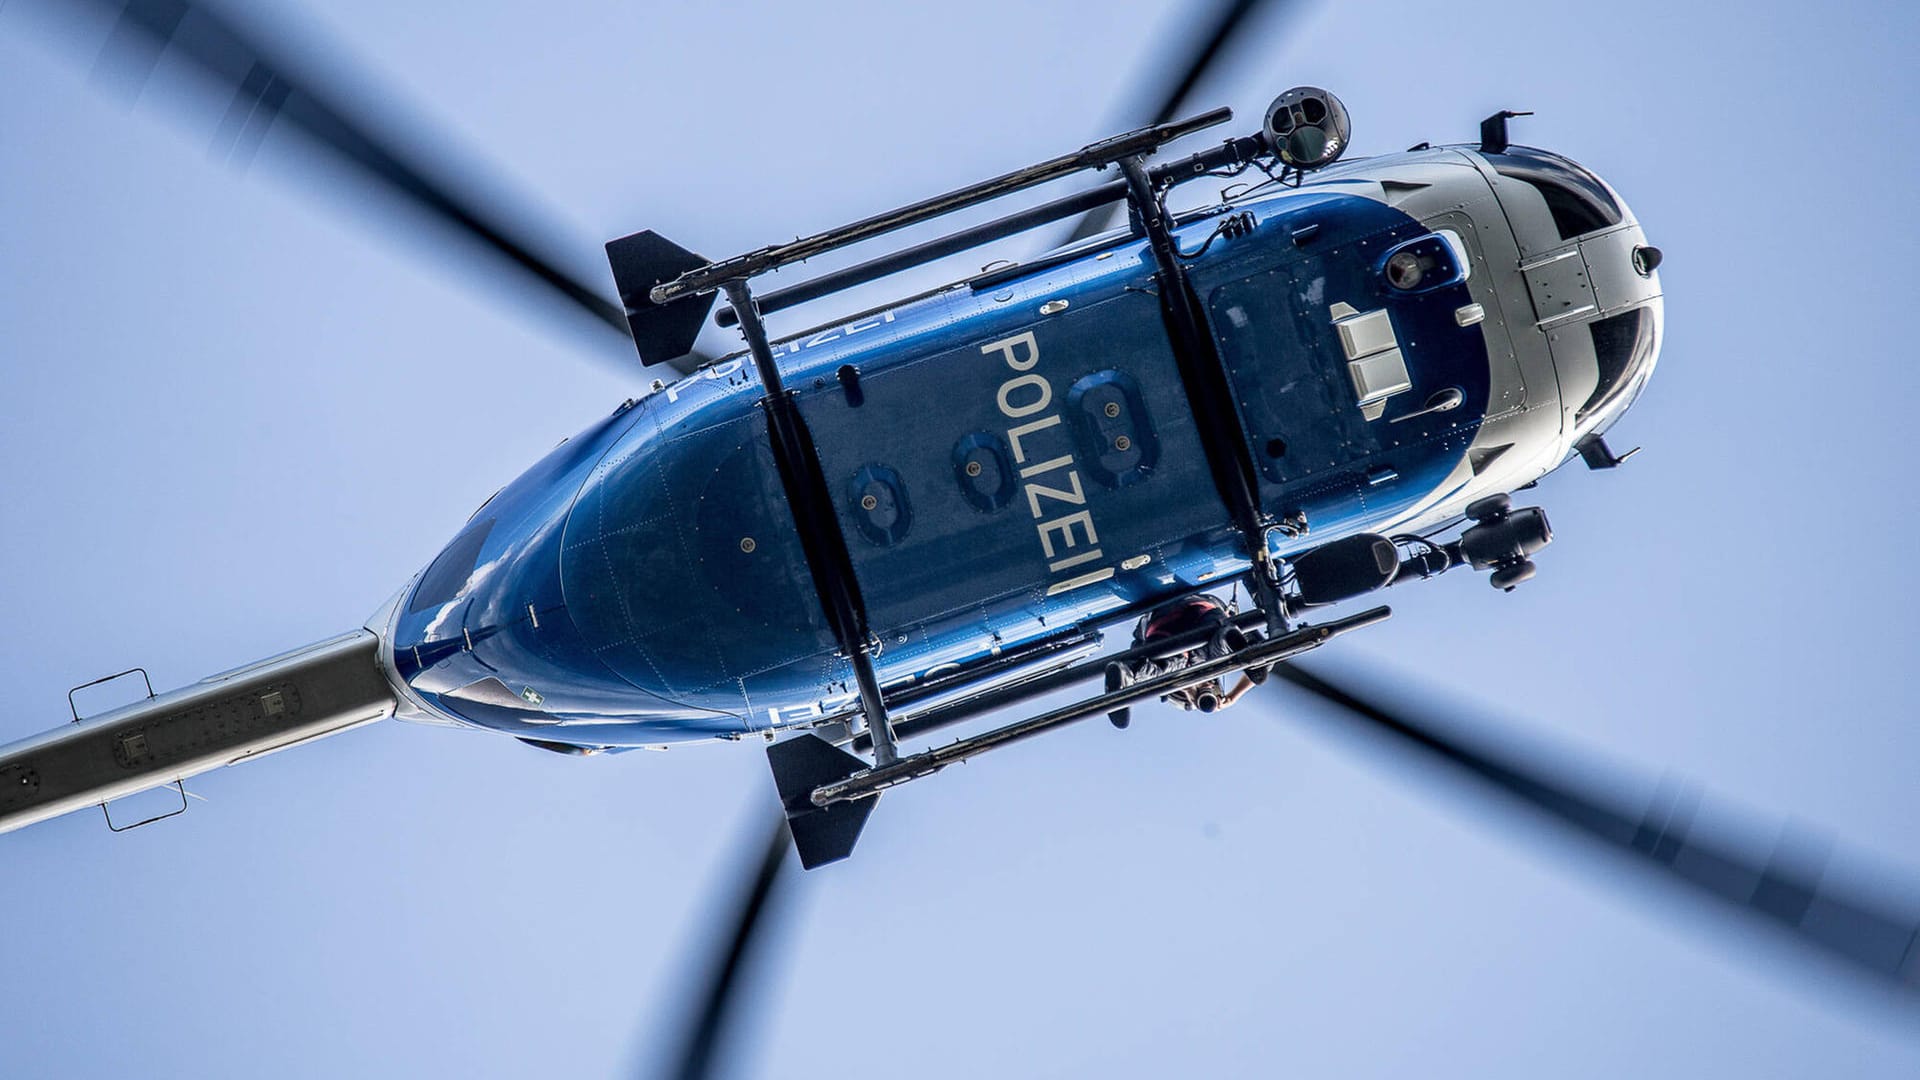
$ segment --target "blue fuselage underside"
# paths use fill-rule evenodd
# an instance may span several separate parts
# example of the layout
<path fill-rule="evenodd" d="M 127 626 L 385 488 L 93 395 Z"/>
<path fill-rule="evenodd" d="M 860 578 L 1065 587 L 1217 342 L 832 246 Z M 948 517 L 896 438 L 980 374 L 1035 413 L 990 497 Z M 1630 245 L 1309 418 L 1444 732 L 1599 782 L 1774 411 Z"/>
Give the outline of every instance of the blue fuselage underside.
<path fill-rule="evenodd" d="M 1138 240 L 1119 240 L 1080 259 L 979 291 L 963 287 L 775 349 L 820 456 L 888 682 L 972 659 L 1243 571 L 1249 562 L 1212 480 L 1164 327 L 1149 255 Z M 634 746 L 801 724 L 845 704 L 852 675 L 822 617 L 770 451 L 754 367 L 734 358 L 627 405 L 568 441 L 493 498 L 404 599 L 393 628 L 394 664 L 424 703 L 468 722 L 525 737 L 586 746 Z M 1312 531 L 1294 549 L 1373 527 L 1430 498 L 1455 472 L 1489 403 L 1489 363 L 1481 328 L 1456 326 L 1455 311 L 1470 300 L 1464 283 L 1392 296 L 1378 269 L 1387 249 L 1428 232 L 1400 211 L 1359 195 L 1308 189 L 1238 206 L 1258 219 L 1252 234 L 1215 243 L 1189 270 L 1232 384 L 1268 515 L 1305 514 Z M 1328 305 L 1388 311 L 1413 386 L 1390 400 L 1386 419 L 1364 419 Z M 1459 408 L 1393 421 L 1448 386 L 1464 393 Z M 1196 250 L 1217 223 L 1205 218 L 1182 228 L 1181 246 Z"/>

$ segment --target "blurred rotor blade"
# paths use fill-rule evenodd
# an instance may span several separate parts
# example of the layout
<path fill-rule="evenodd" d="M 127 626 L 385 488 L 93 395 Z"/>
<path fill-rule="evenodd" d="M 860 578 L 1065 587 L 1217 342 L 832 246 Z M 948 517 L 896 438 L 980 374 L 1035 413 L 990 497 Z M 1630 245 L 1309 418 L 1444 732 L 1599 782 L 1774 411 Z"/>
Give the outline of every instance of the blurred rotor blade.
<path fill-rule="evenodd" d="M 762 854 L 754 865 L 754 875 L 740 895 L 730 926 L 723 949 L 715 953 L 716 961 L 675 1060 L 673 1069 L 665 1075 L 681 1080 L 702 1080 L 714 1074 L 720 1042 L 738 998 L 743 972 L 748 963 L 769 906 L 781 879 L 785 876 L 791 842 L 784 816 L 776 818 Z"/>
<path fill-rule="evenodd" d="M 340 89 L 357 83 L 342 70 L 298 72 L 260 35 L 209 4 L 179 0 L 68 0 L 69 6 L 92 9 L 116 20 L 95 75 L 137 94 L 164 55 L 180 56 L 219 92 L 233 94 L 216 138 L 216 152 L 238 163 L 250 156 L 273 123 L 292 127 L 332 153 L 368 181 L 479 244 L 586 315 L 617 333 L 618 357 L 628 371 L 638 371 L 623 309 L 543 256 L 525 234 L 557 235 L 551 228 L 529 228 L 541 219 L 524 207 L 487 206 L 455 189 L 448 164 L 419 161 L 421 139 L 404 137 L 390 127 L 384 135 L 372 116 L 358 115 Z"/>
<path fill-rule="evenodd" d="M 1721 837 L 1703 835 L 1693 822 L 1696 801 L 1665 790 L 1646 811 L 1637 812 L 1548 767 L 1510 754 L 1497 754 L 1290 663 L 1275 668 L 1273 674 L 1338 707 L 1339 712 L 1431 761 L 1446 764 L 1669 881 L 1725 903 L 1874 982 L 1910 993 L 1920 989 L 1920 903 L 1910 896 L 1871 899 L 1822 883 L 1822 861 L 1778 845 L 1769 859 L 1756 858 Z"/>
<path fill-rule="evenodd" d="M 1173 119 L 1200 80 L 1211 70 L 1233 35 L 1256 12 L 1272 0 L 1220 0 L 1211 22 L 1203 25 L 1182 52 L 1171 57 L 1165 71 L 1170 77 L 1163 82 L 1153 84 L 1161 87 L 1158 97 L 1150 98 L 1152 113 L 1127 120 L 1126 127 L 1165 123 Z M 1073 244 L 1110 228 L 1124 204 L 1111 203 L 1082 215 L 1068 235 L 1056 247 Z"/>
<path fill-rule="evenodd" d="M 1191 52 L 1181 58 L 1171 70 L 1175 76 L 1157 100 L 1150 118 L 1143 118 L 1141 124 L 1160 124 L 1172 120 L 1201 78 L 1209 71 L 1231 36 L 1255 12 L 1269 0 L 1223 0 L 1213 22 L 1204 35 L 1195 35 Z"/>

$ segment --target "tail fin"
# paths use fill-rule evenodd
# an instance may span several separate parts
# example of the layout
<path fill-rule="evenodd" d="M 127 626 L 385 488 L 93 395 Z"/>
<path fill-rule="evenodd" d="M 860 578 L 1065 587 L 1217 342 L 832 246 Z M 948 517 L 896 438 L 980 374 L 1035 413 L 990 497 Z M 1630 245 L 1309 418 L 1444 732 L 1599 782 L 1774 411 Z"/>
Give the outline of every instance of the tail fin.
<path fill-rule="evenodd" d="M 635 345 L 644 365 L 668 364 L 685 373 L 698 364 L 688 360 L 696 338 L 714 301 L 713 294 L 686 297 L 665 305 L 655 305 L 648 294 L 654 286 L 675 279 L 687 271 L 708 264 L 706 259 L 681 247 L 649 229 L 606 243 L 607 255 Z"/>
<path fill-rule="evenodd" d="M 812 791 L 823 784 L 843 779 L 869 767 L 865 761 L 814 735 L 806 734 L 768 747 L 768 756 L 776 785 L 803 868 L 807 869 L 848 858 L 879 797 L 874 797 L 839 803 L 823 809 L 813 805 L 809 797 Z"/>

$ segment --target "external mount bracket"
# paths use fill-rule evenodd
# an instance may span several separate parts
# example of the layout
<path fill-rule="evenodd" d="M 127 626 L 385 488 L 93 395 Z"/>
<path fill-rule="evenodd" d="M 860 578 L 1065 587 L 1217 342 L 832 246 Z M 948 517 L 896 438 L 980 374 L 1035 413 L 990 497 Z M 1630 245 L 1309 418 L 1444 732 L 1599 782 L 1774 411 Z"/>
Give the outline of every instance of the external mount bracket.
<path fill-rule="evenodd" d="M 98 803 L 109 830 L 116 833 L 124 832 L 184 813 L 189 808 L 183 781 L 176 779 L 173 784 L 180 798 L 179 807 L 141 819 L 130 824 L 118 825 L 112 819 L 109 802 Z M 72 687 L 67 694 L 74 724 L 82 721 L 75 696 L 79 691 L 104 684 L 137 673 L 142 677 L 146 697 L 149 701 L 156 696 L 148 674 L 143 667 L 134 667 Z M 144 742 L 146 736 L 144 732 L 120 736 L 123 742 L 137 740 Z"/>
<path fill-rule="evenodd" d="M 180 804 L 178 808 L 165 811 L 126 825 L 116 825 L 111 816 L 109 803 L 101 803 L 100 807 L 106 820 L 107 827 L 113 832 L 117 833 L 129 831 L 133 829 L 184 813 L 188 809 L 187 797 L 182 780 L 176 780 L 172 783 L 180 797 Z"/>
<path fill-rule="evenodd" d="M 79 691 L 104 684 L 137 673 L 142 677 L 147 700 L 156 697 L 147 672 L 143 667 L 134 667 L 72 687 L 67 694 L 73 721 L 78 724 L 81 720 L 75 696 Z"/>

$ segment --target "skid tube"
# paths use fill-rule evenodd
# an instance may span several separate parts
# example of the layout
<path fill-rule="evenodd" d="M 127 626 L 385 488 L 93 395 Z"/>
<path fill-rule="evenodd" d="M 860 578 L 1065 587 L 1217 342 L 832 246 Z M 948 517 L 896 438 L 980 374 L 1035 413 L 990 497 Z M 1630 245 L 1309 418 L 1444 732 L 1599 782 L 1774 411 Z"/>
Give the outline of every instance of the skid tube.
<path fill-rule="evenodd" d="M 912 738 L 1082 682 L 1100 677 L 1109 662 L 1128 664 L 1142 660 L 1164 660 L 1206 645 L 1215 632 L 1214 628 L 1203 629 L 1129 648 L 1091 663 L 1038 671 L 998 686 L 910 714 L 893 722 L 894 733 L 898 739 Z M 1229 624 L 1243 631 L 1267 625 L 1266 613 L 1254 609 L 1232 617 Z M 850 749 L 863 753 L 871 750 L 871 741 L 864 733 L 853 738 Z"/>
<path fill-rule="evenodd" d="M 729 281 L 743 280 L 844 247 L 1085 170 L 1102 169 L 1125 158 L 1152 152 L 1163 144 L 1232 119 L 1231 109 L 1217 108 L 1198 115 L 1144 127 L 1093 143 L 1075 152 L 824 232 L 720 261 L 697 266 L 652 287 L 648 296 L 652 304 L 664 306 L 690 296 L 721 289 Z"/>
<path fill-rule="evenodd" d="M 813 807 L 823 809 L 839 803 L 874 797 L 883 790 L 933 773 L 986 752 L 1083 719 L 1164 694 L 1210 678 L 1281 662 L 1315 648 L 1339 635 L 1386 620 L 1392 612 L 1383 606 L 1317 626 L 1305 626 L 1246 648 L 1234 654 L 1156 676 L 1110 693 L 1105 693 L 927 751 L 901 758 L 890 764 L 857 772 L 843 779 L 819 785 L 807 797 Z"/>

